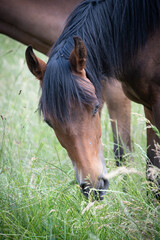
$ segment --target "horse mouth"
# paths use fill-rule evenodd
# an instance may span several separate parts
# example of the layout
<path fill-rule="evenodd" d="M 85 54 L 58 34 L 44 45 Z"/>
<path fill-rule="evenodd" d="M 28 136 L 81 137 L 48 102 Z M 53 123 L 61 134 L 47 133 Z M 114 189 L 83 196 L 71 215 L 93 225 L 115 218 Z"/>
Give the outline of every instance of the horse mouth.
<path fill-rule="evenodd" d="M 91 198 L 93 200 L 103 200 L 109 186 L 109 184 L 108 180 L 104 179 L 100 179 L 98 183 L 96 188 L 91 187 L 89 183 L 85 182 L 80 184 L 81 190 L 81 191 L 85 197 L 87 197 L 89 199 Z"/>

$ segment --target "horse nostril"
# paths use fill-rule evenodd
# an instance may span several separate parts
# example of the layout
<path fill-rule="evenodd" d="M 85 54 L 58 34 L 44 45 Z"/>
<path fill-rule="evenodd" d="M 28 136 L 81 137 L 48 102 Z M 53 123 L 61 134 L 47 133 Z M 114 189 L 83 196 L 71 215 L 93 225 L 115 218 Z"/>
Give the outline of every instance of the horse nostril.
<path fill-rule="evenodd" d="M 89 184 L 85 183 L 81 183 L 83 184 L 80 184 L 80 186 L 82 190 L 83 191 L 87 191 L 85 190 L 89 189 Z"/>
<path fill-rule="evenodd" d="M 105 190 L 108 189 L 109 183 L 107 179 L 100 178 L 98 183 L 97 188 L 101 190 Z"/>
<path fill-rule="evenodd" d="M 83 184 L 80 184 L 81 189 L 83 190 L 85 187 L 85 183 L 81 183 Z"/>
<path fill-rule="evenodd" d="M 101 178 L 103 179 L 101 179 L 101 184 L 100 189 L 106 189 L 104 190 L 108 189 L 109 183 L 110 182 L 106 179 Z"/>
<path fill-rule="evenodd" d="M 83 184 L 80 184 L 81 190 L 84 195 L 88 198 L 89 193 L 90 189 L 89 184 L 85 183 L 81 183 Z"/>
<path fill-rule="evenodd" d="M 100 178 L 99 185 L 99 189 L 104 189 L 105 184 L 105 180 L 101 179 Z"/>

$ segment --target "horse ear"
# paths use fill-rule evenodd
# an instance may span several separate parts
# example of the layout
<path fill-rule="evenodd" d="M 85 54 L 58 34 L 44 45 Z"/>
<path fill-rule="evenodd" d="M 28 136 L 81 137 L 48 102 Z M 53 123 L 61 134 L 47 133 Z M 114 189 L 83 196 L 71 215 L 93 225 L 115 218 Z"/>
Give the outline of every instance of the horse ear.
<path fill-rule="evenodd" d="M 40 80 L 41 85 L 42 87 L 42 83 L 44 75 L 46 68 L 46 63 L 40 59 L 34 54 L 32 46 L 28 46 L 28 48 L 26 50 L 25 54 L 26 60 L 28 67 L 33 74 L 34 76 L 35 74 L 36 78 Z"/>
<path fill-rule="evenodd" d="M 72 71 L 79 73 L 82 73 L 86 65 L 87 51 L 85 46 L 81 38 L 80 38 L 76 36 L 73 37 L 74 41 L 74 48 L 72 52 L 71 53 L 70 58 L 69 58 Z"/>

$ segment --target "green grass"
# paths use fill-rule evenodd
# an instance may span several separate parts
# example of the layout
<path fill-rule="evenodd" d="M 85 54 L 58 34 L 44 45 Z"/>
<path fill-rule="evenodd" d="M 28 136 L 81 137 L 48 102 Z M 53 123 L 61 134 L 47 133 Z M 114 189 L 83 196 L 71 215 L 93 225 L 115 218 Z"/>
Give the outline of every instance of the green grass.
<path fill-rule="evenodd" d="M 160 205 L 153 196 L 149 188 L 145 177 L 146 157 L 145 122 L 143 116 L 143 111 L 140 105 L 132 104 L 132 138 L 134 149 L 130 156 L 135 160 L 126 162 L 127 167 L 133 167 L 142 173 L 141 175 L 133 174 L 125 176 L 118 176 L 111 180 L 109 189 L 103 201 L 92 203 L 85 199 L 80 192 L 79 187 L 74 180 L 74 172 L 70 160 L 65 151 L 60 145 L 53 131 L 41 120 L 36 111 L 40 94 L 39 89 L 39 84 L 28 70 L 24 58 L 24 53 L 26 47 L 0 34 L 0 149 L 0 239 L 45 239 L 49 240 L 58 239 L 102 239 L 117 240 L 122 239 L 126 240 L 133 239 L 160 239 Z M 113 141 L 109 117 L 105 107 L 102 117 L 102 135 L 106 165 L 109 171 L 116 169 L 113 151 Z M 38 53 L 45 60 L 47 58 Z"/>

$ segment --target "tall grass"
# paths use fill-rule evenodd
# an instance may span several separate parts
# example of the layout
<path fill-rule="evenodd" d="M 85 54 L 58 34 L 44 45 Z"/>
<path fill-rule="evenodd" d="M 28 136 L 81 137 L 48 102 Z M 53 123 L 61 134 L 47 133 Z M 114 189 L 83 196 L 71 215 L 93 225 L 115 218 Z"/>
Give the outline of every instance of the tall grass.
<path fill-rule="evenodd" d="M 133 152 L 129 156 L 125 166 L 136 168 L 142 174 L 119 175 L 111 180 L 109 189 L 103 201 L 93 203 L 83 197 L 74 179 L 74 172 L 70 161 L 65 151 L 60 145 L 53 132 L 39 117 L 37 112 L 37 108 L 39 96 L 39 84 L 29 72 L 24 59 L 25 46 L 22 45 L 4 36 L 0 35 L 0 147 L 0 239 L 71 239 L 109 239 L 113 240 L 126 239 L 160 239 L 160 205 L 152 195 L 145 177 L 146 159 L 145 120 L 144 122 L 142 107 L 132 103 L 132 138 L 134 147 Z M 102 136 L 106 165 L 109 171 L 116 169 L 113 151 L 113 140 L 109 118 L 106 107 L 104 109 L 102 119 Z M 45 60 L 47 58 L 38 53 Z M 131 157 L 134 161 L 130 161 Z"/>

